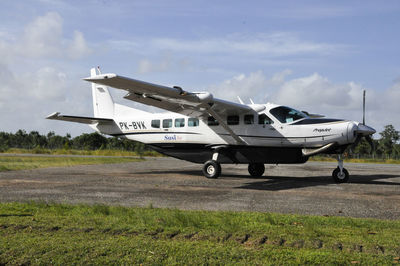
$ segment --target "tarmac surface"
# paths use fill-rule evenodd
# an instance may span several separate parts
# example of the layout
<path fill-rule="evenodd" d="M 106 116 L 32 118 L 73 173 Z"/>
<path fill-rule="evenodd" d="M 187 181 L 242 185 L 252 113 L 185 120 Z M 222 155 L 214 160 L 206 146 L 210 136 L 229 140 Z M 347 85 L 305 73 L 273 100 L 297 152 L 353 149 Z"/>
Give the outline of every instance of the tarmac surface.
<path fill-rule="evenodd" d="M 260 178 L 249 177 L 246 165 L 222 165 L 222 176 L 218 179 L 206 179 L 201 172 L 202 165 L 189 163 L 171 158 L 148 158 L 143 162 L 137 162 L 118 164 L 65 167 L 6 172 L 0 172 L 0 201 L 37 201 L 69 203 L 107 204 L 129 206 L 147 206 L 185 209 L 251 211 L 338 216 L 365 217 L 387 219 L 400 219 L 400 165 L 368 164 L 344 163 L 351 176 L 348 184 L 334 184 L 331 174 L 337 163 L 310 162 L 300 165 L 266 165 L 265 175 Z"/>

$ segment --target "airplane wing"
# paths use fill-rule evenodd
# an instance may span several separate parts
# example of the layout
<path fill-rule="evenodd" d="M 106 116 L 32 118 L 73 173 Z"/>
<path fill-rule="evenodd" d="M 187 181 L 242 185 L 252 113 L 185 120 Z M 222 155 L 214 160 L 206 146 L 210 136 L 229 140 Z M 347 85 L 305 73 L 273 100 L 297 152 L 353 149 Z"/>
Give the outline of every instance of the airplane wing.
<path fill-rule="evenodd" d="M 249 112 L 252 110 L 249 106 L 222 100 L 213 97 L 213 95 L 207 92 L 188 92 L 177 86 L 171 87 L 163 86 L 112 74 L 104 74 L 86 78 L 84 80 L 127 91 L 128 93 L 124 98 L 170 111 L 192 116 L 195 117 L 209 116 L 209 114 L 202 109 L 206 108 L 210 108 L 221 115 L 231 115 Z"/>
<path fill-rule="evenodd" d="M 86 124 L 94 124 L 98 123 L 103 124 L 110 124 L 114 122 L 114 120 L 112 119 L 104 118 L 100 118 L 86 117 L 78 116 L 60 115 L 59 111 L 46 117 L 46 119 L 57 120 L 73 122 L 76 122 Z"/>
<path fill-rule="evenodd" d="M 206 121 L 209 116 L 213 116 L 228 133 L 240 144 L 246 144 L 241 138 L 237 136 L 225 122 L 224 118 L 228 115 L 237 115 L 254 112 L 255 110 L 249 106 L 242 104 L 231 102 L 216 98 L 209 92 L 188 92 L 177 86 L 171 87 L 163 86 L 112 74 L 103 74 L 86 78 L 84 80 L 127 91 L 128 93 L 124 98 L 137 102 L 167 110 L 173 112 L 179 113 L 187 116 L 196 117 Z"/>

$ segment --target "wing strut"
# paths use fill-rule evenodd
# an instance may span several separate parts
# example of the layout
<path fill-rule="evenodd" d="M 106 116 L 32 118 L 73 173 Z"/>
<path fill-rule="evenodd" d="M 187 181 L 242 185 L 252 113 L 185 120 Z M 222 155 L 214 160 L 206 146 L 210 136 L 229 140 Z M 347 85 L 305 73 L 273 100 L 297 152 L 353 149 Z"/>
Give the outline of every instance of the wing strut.
<path fill-rule="evenodd" d="M 247 145 L 248 145 L 245 141 L 233 132 L 232 130 L 216 112 L 209 107 L 207 107 L 207 109 L 208 113 L 214 117 L 227 132 L 235 139 L 238 144 Z"/>

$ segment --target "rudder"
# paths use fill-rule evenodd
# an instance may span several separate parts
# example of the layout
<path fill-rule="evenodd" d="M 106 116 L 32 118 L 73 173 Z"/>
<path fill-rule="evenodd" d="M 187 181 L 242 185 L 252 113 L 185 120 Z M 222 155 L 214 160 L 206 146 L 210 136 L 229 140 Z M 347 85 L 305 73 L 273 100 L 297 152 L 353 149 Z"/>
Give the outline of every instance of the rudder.
<path fill-rule="evenodd" d="M 114 102 L 110 93 L 108 89 L 103 85 L 92 83 L 92 93 L 93 101 L 94 117 L 109 118 L 113 118 L 114 116 Z M 92 68 L 90 72 L 91 73 L 91 77 L 98 75 L 97 74 L 96 68 Z M 98 70 L 99 74 L 101 74 L 99 68 Z"/>

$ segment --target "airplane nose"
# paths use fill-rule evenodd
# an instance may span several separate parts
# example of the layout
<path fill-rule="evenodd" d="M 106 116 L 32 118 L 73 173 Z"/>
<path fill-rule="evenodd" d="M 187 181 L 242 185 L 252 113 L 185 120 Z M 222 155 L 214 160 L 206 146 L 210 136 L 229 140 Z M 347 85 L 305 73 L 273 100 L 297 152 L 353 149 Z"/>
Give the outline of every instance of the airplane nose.
<path fill-rule="evenodd" d="M 377 132 L 376 131 L 376 130 L 371 127 L 364 125 L 360 123 L 361 124 L 358 124 L 356 131 L 357 134 L 360 134 L 365 136 L 372 135 Z"/>
<path fill-rule="evenodd" d="M 357 124 L 353 122 L 349 122 L 347 128 L 347 138 L 349 142 L 350 143 L 354 142 L 357 136 L 356 130 L 358 129 Z"/>

